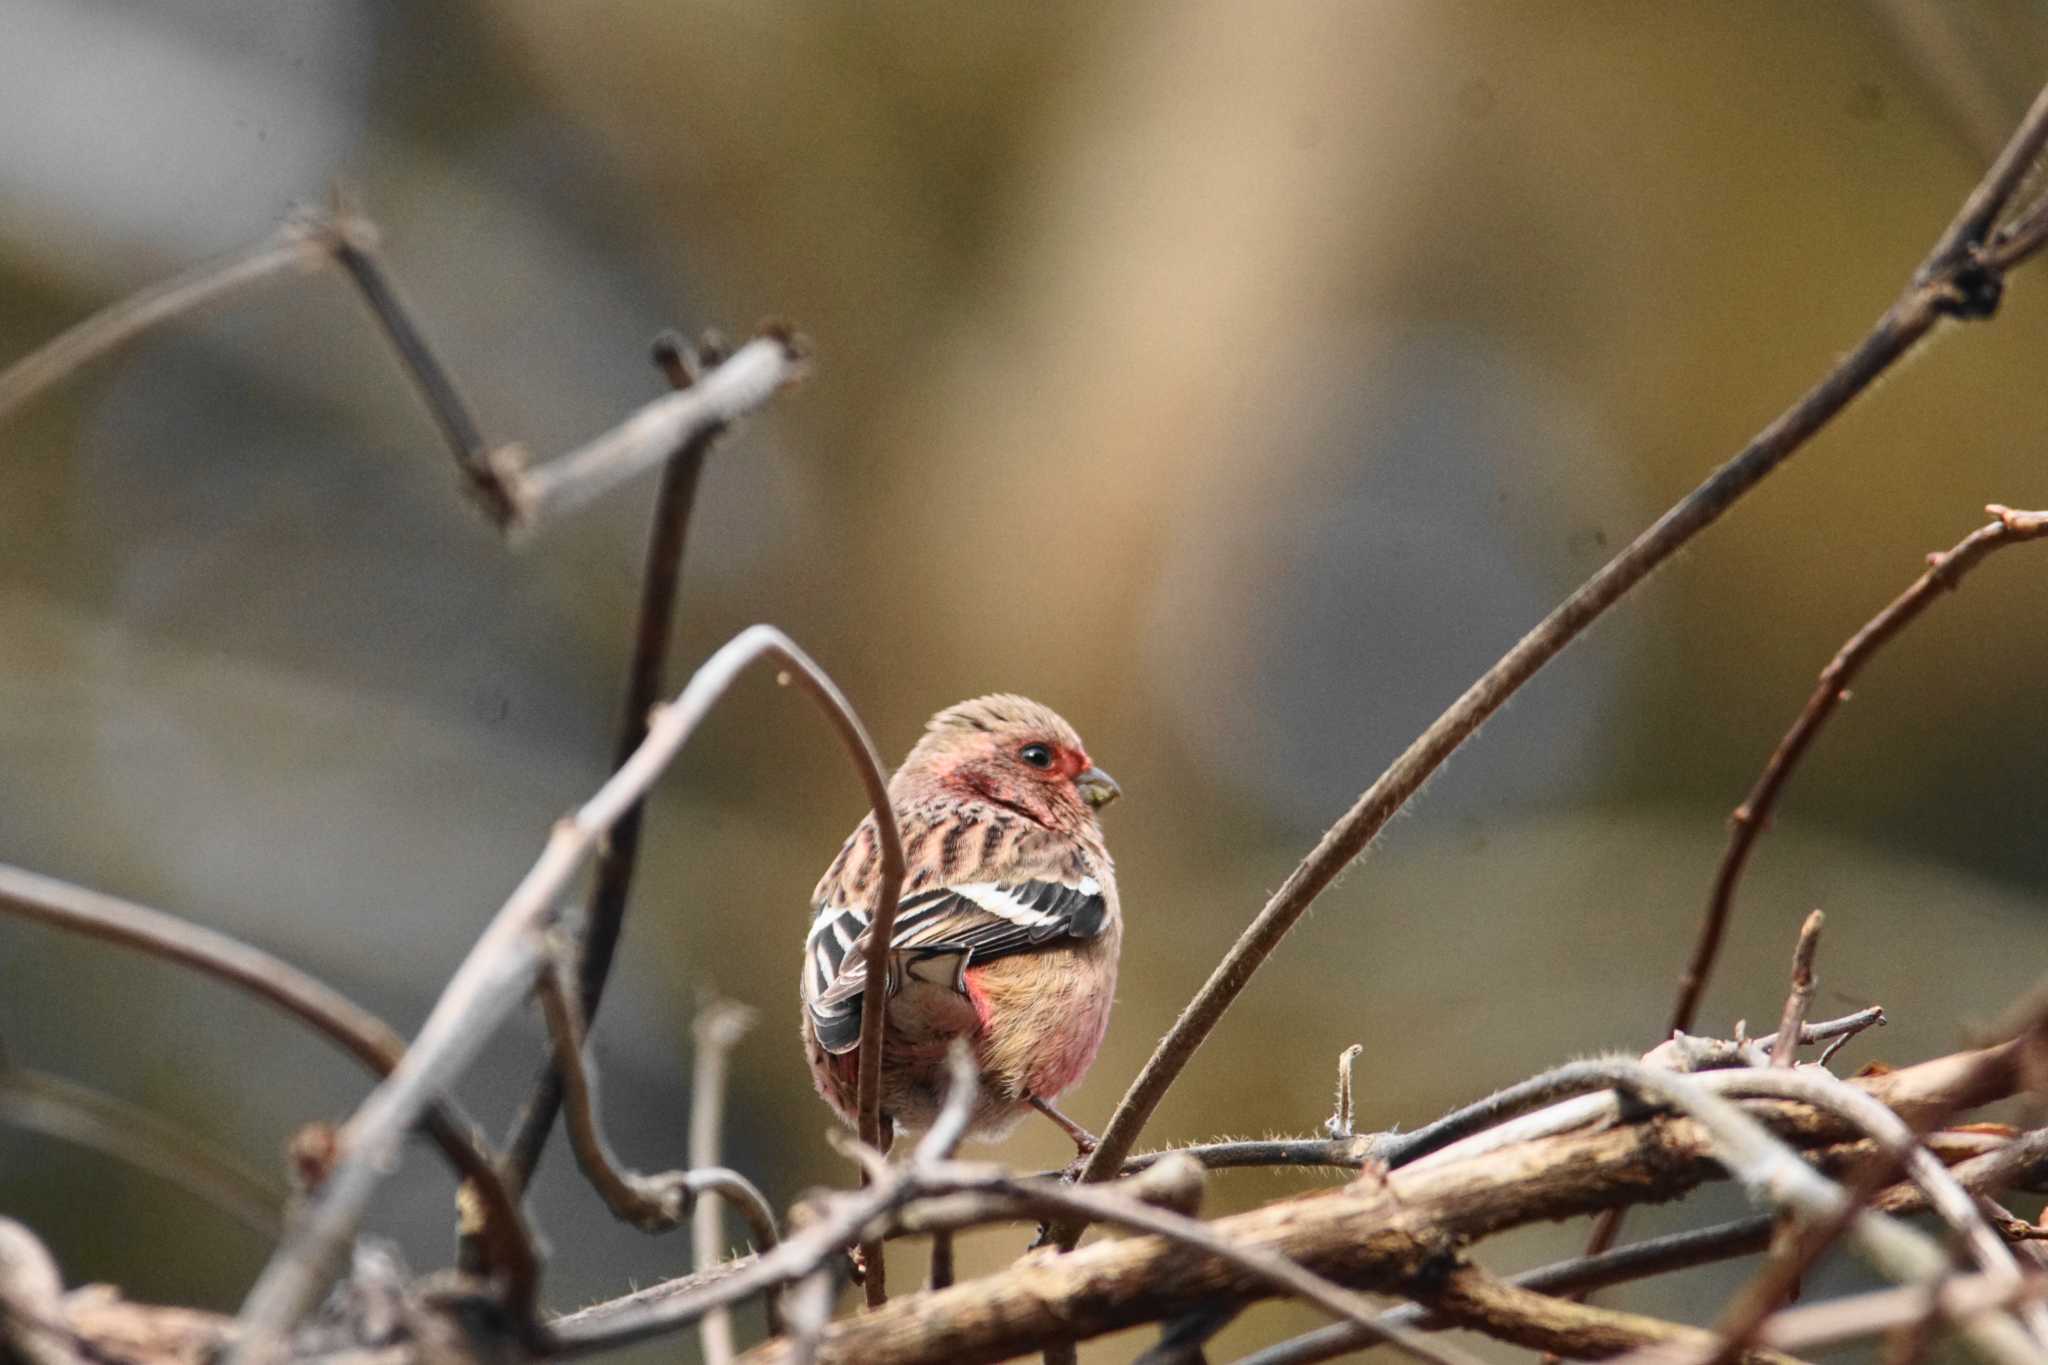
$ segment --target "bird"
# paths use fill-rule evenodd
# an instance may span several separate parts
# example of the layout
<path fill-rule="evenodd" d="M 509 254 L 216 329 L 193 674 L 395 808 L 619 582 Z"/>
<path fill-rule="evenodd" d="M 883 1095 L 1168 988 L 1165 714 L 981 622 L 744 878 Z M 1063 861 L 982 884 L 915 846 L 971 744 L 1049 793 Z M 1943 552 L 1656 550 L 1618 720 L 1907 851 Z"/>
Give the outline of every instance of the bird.
<path fill-rule="evenodd" d="M 934 715 L 888 786 L 906 864 L 890 945 L 880 1074 L 884 1140 L 929 1128 L 946 1096 L 948 1047 L 964 1038 L 978 1072 L 978 1092 L 967 1135 L 996 1142 L 1034 1109 L 1062 1128 L 1084 1158 L 1097 1145 L 1093 1134 L 1057 1109 L 1055 1101 L 1090 1069 L 1108 1027 L 1123 929 L 1116 879 L 1097 816 L 1122 790 L 1090 757 L 1076 730 L 1051 708 L 1016 694 L 990 694 L 952 705 Z M 881 847 L 873 812 L 855 828 L 816 886 L 801 975 L 804 1044 L 816 1090 L 844 1122 L 858 1126 L 857 1082 L 868 932 L 881 888 Z"/>

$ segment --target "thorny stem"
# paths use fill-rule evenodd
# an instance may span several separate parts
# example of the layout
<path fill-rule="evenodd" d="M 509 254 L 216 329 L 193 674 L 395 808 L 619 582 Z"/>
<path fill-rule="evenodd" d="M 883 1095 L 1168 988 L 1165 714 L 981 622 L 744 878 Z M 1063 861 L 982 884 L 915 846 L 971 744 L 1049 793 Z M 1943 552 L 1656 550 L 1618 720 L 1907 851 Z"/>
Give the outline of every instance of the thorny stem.
<path fill-rule="evenodd" d="M 1097 1182 L 1118 1169 L 1157 1106 L 1247 983 L 1325 888 L 1369 845 L 1388 821 L 1456 749 L 1523 684 L 1648 575 L 1780 465 L 1946 318 L 1982 318 L 1994 311 L 2002 271 L 2022 263 L 2023 254 L 1988 262 L 1977 255 L 1984 232 L 2009 201 L 2048 138 L 2048 87 L 2043 88 L 2005 148 L 1902 294 L 1863 339 L 1818 383 L 1550 613 L 1430 725 L 1326 833 L 1239 937 L 1154 1051 L 1119 1103 L 1080 1179 Z M 1086 1225 L 1070 1219 L 1055 1230 L 1061 1246 L 1072 1248 Z"/>

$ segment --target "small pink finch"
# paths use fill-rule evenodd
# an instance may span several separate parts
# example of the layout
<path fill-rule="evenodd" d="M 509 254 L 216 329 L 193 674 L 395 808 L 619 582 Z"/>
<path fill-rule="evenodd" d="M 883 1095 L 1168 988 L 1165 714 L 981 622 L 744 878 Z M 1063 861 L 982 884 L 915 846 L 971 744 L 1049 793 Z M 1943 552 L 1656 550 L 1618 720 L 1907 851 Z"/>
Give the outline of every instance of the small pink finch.
<path fill-rule="evenodd" d="M 970 1132 L 998 1139 L 1031 1107 L 1042 1111 L 1088 1152 L 1095 1139 L 1052 1106 L 1090 1067 L 1106 1031 L 1115 985 L 1122 926 L 1114 874 L 1095 812 L 1121 793 L 1113 778 L 1093 765 L 1076 731 L 1054 711 L 1018 695 L 990 695 L 961 703 L 935 715 L 889 786 L 908 866 L 892 936 L 880 1085 L 885 1132 L 926 1129 L 944 1097 L 946 1053 L 953 1038 L 967 1038 L 979 1067 L 980 1096 Z M 872 814 L 857 827 L 817 886 L 801 978 L 806 1049 L 817 1090 L 844 1120 L 858 1122 L 856 1087 L 865 972 L 864 934 L 880 888 L 880 849 Z"/>

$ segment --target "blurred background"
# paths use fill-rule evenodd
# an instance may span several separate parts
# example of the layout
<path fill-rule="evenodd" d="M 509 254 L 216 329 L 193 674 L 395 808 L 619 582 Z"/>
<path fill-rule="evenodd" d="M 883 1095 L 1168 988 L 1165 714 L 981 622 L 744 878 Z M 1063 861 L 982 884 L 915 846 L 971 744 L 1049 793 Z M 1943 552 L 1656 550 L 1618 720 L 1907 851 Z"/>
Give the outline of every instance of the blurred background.
<path fill-rule="evenodd" d="M 646 351 L 654 332 L 791 318 L 815 343 L 815 373 L 714 453 L 692 531 L 674 679 L 749 621 L 780 624 L 839 678 L 893 761 L 939 706 L 987 690 L 1022 690 L 1064 711 L 1128 794 L 1106 817 L 1131 921 L 1112 1037 L 1067 1110 L 1097 1128 L 1154 1041 L 1272 887 L 1402 745 L 1550 606 L 1822 373 L 1892 299 L 2048 71 L 2048 13 L 2036 5 L 1037 4 L 528 3 L 396 7 L 0 0 L 0 363 L 136 288 L 251 241 L 340 179 L 384 228 L 389 264 L 496 438 L 557 454 L 664 390 Z M 327 273 L 272 281 L 89 366 L 0 429 L 0 858 L 158 905 L 286 955 L 409 1031 L 563 812 L 602 780 L 619 696 L 652 479 L 511 551 L 464 502 L 432 425 L 346 285 Z M 1410 1125 L 1553 1062 L 1655 1043 L 1734 806 L 1834 648 L 1996 501 L 2048 504 L 2048 308 L 2037 262 L 1993 322 L 1944 339 L 1884 384 L 1515 699 L 1272 959 L 1149 1127 L 1154 1142 L 1311 1129 L 1327 1112 L 1335 1054 L 1359 1041 L 1360 1126 Z M 1878 662 L 1796 781 L 1755 862 L 1703 1024 L 1775 1021 L 1800 918 L 1827 909 L 1819 1014 L 1883 1002 L 1894 1021 L 1843 1058 L 1911 1060 L 1966 1042 L 2048 963 L 2044 560 L 2026 548 L 1993 560 Z M 736 1057 L 726 1149 L 778 1202 L 846 1176 L 800 1062 L 794 980 L 811 887 L 863 804 L 823 721 L 762 673 L 723 707 L 656 795 L 621 966 L 596 1036 L 614 1145 L 642 1170 L 682 1163 L 693 1013 L 715 993 L 762 1013 Z M 15 1060 L 144 1103 L 272 1172 L 297 1124 L 345 1117 L 366 1089 L 356 1068 L 263 1008 L 153 962 L 0 919 L 0 1034 Z M 113 1280 L 138 1297 L 232 1308 L 269 1245 L 174 1187 L 57 1140 L 0 1128 L 0 1208 L 48 1237 L 72 1282 Z M 557 1141 L 535 1194 L 556 1309 L 685 1270 L 687 1237 L 648 1240 L 609 1219 Z M 422 1269 L 449 1256 L 449 1181 L 417 1145 L 370 1219 Z M 501 1132 L 539 1056 L 533 1019 L 499 1039 L 460 1094 Z M 1617 1293 L 1616 1302 L 1697 1318 L 1748 1272 L 1740 1263 Z M 1218 1360 L 1317 1322 L 1309 1310 L 1264 1305 L 1228 1330 Z M 1585 1230 L 1559 1225 L 1487 1245 L 1503 1270 L 1575 1251 Z M 1219 1176 L 1211 1208 L 1245 1207 L 1321 1177 Z M 1646 1233 L 1723 1216 L 1740 1201 L 1724 1189 L 1631 1224 Z M 1070 1154 L 1050 1126 L 1027 1126 L 996 1153 L 1026 1167 Z M 968 1269 L 1001 1265 L 1025 1239 L 1004 1231 L 964 1249 Z M 1089 1361 L 1128 1360 L 1153 1333 L 1094 1342 Z M 640 1354 L 693 1360 L 694 1336 Z"/>

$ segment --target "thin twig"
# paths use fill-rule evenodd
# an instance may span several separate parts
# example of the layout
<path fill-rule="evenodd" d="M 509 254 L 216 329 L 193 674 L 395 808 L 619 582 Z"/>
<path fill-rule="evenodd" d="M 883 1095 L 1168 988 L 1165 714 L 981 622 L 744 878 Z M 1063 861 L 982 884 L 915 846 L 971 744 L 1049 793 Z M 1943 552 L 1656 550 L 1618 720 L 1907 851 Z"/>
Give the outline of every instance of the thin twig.
<path fill-rule="evenodd" d="M 212 977 L 274 1005 L 343 1048 L 377 1076 L 388 1078 L 405 1052 L 404 1040 L 381 1020 L 311 975 L 242 941 L 151 908 L 0 863 L 0 912 L 131 948 Z M 489 1244 L 491 1267 L 508 1278 L 508 1305 L 516 1316 L 530 1312 L 538 1279 L 539 1257 L 519 1203 L 500 1179 L 497 1164 L 477 1136 L 476 1127 L 443 1096 L 428 1106 L 421 1121 L 480 1205 L 483 1222 L 477 1234 Z"/>
<path fill-rule="evenodd" d="M 699 433 L 725 427 L 758 408 L 804 373 L 809 356 L 794 333 L 778 330 L 747 343 L 687 390 L 671 393 L 645 405 L 627 419 L 578 448 L 539 466 L 528 467 L 521 452 L 508 448 L 492 453 L 493 474 L 508 498 L 512 528 L 527 532 L 580 508 L 617 485 L 662 464 Z"/>
<path fill-rule="evenodd" d="M 279 1212 L 286 1200 L 283 1189 L 249 1169 L 233 1155 L 207 1139 L 134 1104 L 68 1080 L 14 1065 L 0 1052 L 0 1121 L 90 1148 L 170 1182 L 266 1239 L 275 1239 L 282 1226 Z"/>
<path fill-rule="evenodd" d="M 1363 1050 L 1362 1045 L 1354 1044 L 1344 1049 L 1338 1058 L 1336 1092 L 1332 1116 L 1324 1125 L 1326 1134 L 1333 1139 L 1347 1139 L 1354 1136 L 1353 1070 L 1356 1060 Z"/>
<path fill-rule="evenodd" d="M 863 947 L 866 975 L 862 999 L 863 1011 L 858 1044 L 857 1083 L 858 1132 L 861 1142 L 873 1151 L 886 1152 L 892 1133 L 885 1132 L 881 1104 L 881 1074 L 885 1041 L 888 963 L 898 905 L 907 868 L 897 823 L 885 786 L 871 795 L 880 854 L 879 880 L 868 926 L 857 945 Z M 871 1310 L 887 1302 L 885 1250 L 880 1238 L 864 1241 L 860 1248 L 865 1302 Z"/>
<path fill-rule="evenodd" d="M 1728 843 L 1718 866 L 1709 903 L 1678 987 L 1667 1029 L 1674 1032 L 1691 1029 L 1732 916 L 1735 893 L 1755 843 L 1767 823 L 1788 778 L 1839 704 L 1848 696 L 1848 685 L 1878 651 L 1923 611 L 1944 589 L 1953 589 L 1970 569 L 2000 546 L 2037 538 L 2048 531 L 2048 514 L 2015 511 L 1995 504 L 1986 509 L 1996 520 L 1972 533 L 1945 554 L 1931 556 L 1929 570 L 1842 646 L 1824 670 L 1797 719 L 1778 744 L 1748 795 L 1732 814 Z M 1625 1210 L 1617 1208 L 1599 1218 L 1588 1242 L 1588 1253 L 1606 1249 L 1618 1234 Z M 2044 102 L 2038 99 L 2014 144 L 2033 127 Z M 1958 224 L 1978 221 L 1972 209 L 1959 216 Z M 2038 135 L 2030 155 L 2038 155 Z"/>
<path fill-rule="evenodd" d="M 1729 840 L 1718 867 L 1709 904 L 1675 1001 L 1669 1026 L 1672 1031 L 1690 1029 L 1732 913 L 1736 890 L 1755 844 L 1767 824 L 1787 781 L 1821 730 L 1848 693 L 1849 685 L 1878 651 L 1995 549 L 2048 535 L 2048 513 L 2018 512 L 1995 504 L 1986 509 L 1996 519 L 1974 531 L 1946 553 L 1930 556 L 1928 570 L 1850 638 L 1828 663 L 1794 723 L 1777 745 L 1748 795 L 1732 814 Z"/>
<path fill-rule="evenodd" d="M 950 1045 L 947 1058 L 948 1078 L 948 1103 L 913 1151 L 912 1161 L 928 1165 L 951 1160 L 966 1135 L 979 1087 L 978 1068 L 964 1039 L 956 1038 Z M 933 1233 L 928 1287 L 935 1290 L 951 1287 L 954 1276 L 952 1229 L 940 1228 Z"/>
<path fill-rule="evenodd" d="M 786 1312 L 793 1365 L 813 1365 L 821 1338 L 830 1320 L 836 1278 L 828 1266 L 814 1271 L 799 1282 L 789 1295 Z"/>
<path fill-rule="evenodd" d="M 736 1002 L 715 1000 L 700 1010 L 693 1025 L 694 1049 L 688 1153 L 691 1168 L 715 1167 L 722 1161 L 721 1144 L 728 1061 L 731 1051 L 755 1020 L 754 1011 Z M 714 1193 L 699 1199 L 692 1216 L 692 1266 L 701 1273 L 721 1260 L 721 1225 L 719 1197 Z M 724 1365 L 734 1354 L 731 1315 L 718 1309 L 706 1316 L 700 1331 L 705 1365 Z M 771 1312 L 769 1327 L 771 1334 L 777 1329 Z M 772 1308 L 773 1296 L 765 1301 Z"/>
<path fill-rule="evenodd" d="M 1815 991 L 1813 963 L 1824 921 L 1823 911 L 1813 910 L 1803 924 L 1794 952 L 1790 989 L 1770 1056 L 1770 1066 L 1783 1068 L 1793 1066 L 1797 1058 L 1799 1037 Z"/>
<path fill-rule="evenodd" d="M 1781 1310 L 1762 1324 L 1758 1340 L 1782 1350 L 1807 1350 L 1871 1336 L 1897 1327 L 1911 1327 L 1925 1321 L 1956 1321 L 2011 1307 L 2038 1305 L 2048 1298 L 2048 1277 L 2033 1274 L 2017 1281 L 1988 1275 L 1952 1277 L 1933 1286 L 1911 1286 L 1864 1292 L 1817 1304 Z"/>
<path fill-rule="evenodd" d="M 333 225 L 322 215 L 296 215 L 265 240 L 128 296 L 86 318 L 0 372 L 0 419 L 96 358 L 115 349 L 158 324 L 193 311 L 218 298 L 288 270 L 312 271 L 330 262 L 333 252 Z"/>
<path fill-rule="evenodd" d="M 622 1167 L 604 1138 L 598 1116 L 595 1069 L 585 1055 L 580 1011 L 570 998 L 565 981 L 569 974 L 558 965 L 541 970 L 535 983 L 556 1054 L 557 1071 L 564 1079 L 564 1105 L 572 1144 L 585 1175 L 617 1217 L 649 1233 L 673 1230 L 689 1215 L 700 1193 L 714 1189 L 730 1194 L 765 1248 L 779 1241 L 771 1208 L 756 1187 L 733 1171 L 713 1165 L 646 1176 Z"/>
<path fill-rule="evenodd" d="M 612 760 L 613 768 L 623 765 L 644 739 L 649 713 L 667 692 L 666 664 L 677 617 L 687 532 L 704 461 L 724 426 L 699 429 L 661 468 L 642 568 L 631 655 Z M 581 944 L 577 982 L 588 1030 L 600 1004 L 622 930 L 637 860 L 645 803 L 635 804 L 620 820 L 599 856 Z M 506 1145 L 508 1171 L 516 1187 L 529 1185 L 553 1128 L 561 1100 L 561 1081 L 550 1065 L 544 1067 Z M 655 361 L 676 391 L 690 387 L 707 363 L 722 358 L 722 350 L 693 351 L 666 333 L 655 342 Z"/>
<path fill-rule="evenodd" d="M 0 373 L 0 418 L 91 359 L 215 298 L 294 267 L 310 270 L 332 262 L 352 283 L 429 409 L 466 482 L 491 520 L 504 531 L 527 532 L 587 503 L 618 484 L 661 464 L 698 433 L 727 425 L 759 407 L 804 372 L 808 356 L 795 334 L 777 325 L 710 374 L 691 394 L 667 394 L 576 450 L 535 468 L 518 445 L 490 445 L 473 410 L 433 350 L 378 253 L 375 223 L 343 202 L 328 210 L 303 209 L 276 233 L 253 247 L 129 297 L 83 321 Z"/>
<path fill-rule="evenodd" d="M 241 1339 L 233 1356 L 244 1365 L 267 1365 L 328 1284 L 371 1196 L 392 1163 L 400 1137 L 435 1095 L 465 1070 L 489 1037 L 518 1007 L 532 988 L 547 951 L 546 934 L 583 868 L 625 811 L 643 798 L 743 670 L 764 657 L 777 659 L 824 711 L 853 761 L 879 819 L 893 826 L 883 768 L 863 727 L 836 685 L 782 632 L 762 624 L 743 631 L 705 662 L 672 705 L 657 710 L 644 743 L 577 812 L 557 823 L 546 847 L 454 974 L 416 1038 L 390 1076 L 365 1100 L 343 1130 L 342 1157 L 246 1297 L 240 1317 Z"/>
<path fill-rule="evenodd" d="M 1119 1103 L 1081 1177 L 1095 1182 L 1118 1170 L 1161 1100 L 1243 988 L 1325 888 L 1354 860 L 1425 781 L 1505 701 L 1587 627 L 1793 453 L 1935 328 L 1940 319 L 1990 316 L 1999 272 L 1970 254 L 2048 140 L 2048 88 L 2043 89 L 1996 162 L 1900 296 L 1865 337 L 1818 383 L 1550 613 L 1431 724 L 1328 831 L 1239 937 L 1154 1051 Z M 1057 1229 L 1060 1245 L 1073 1247 L 1083 1228 L 1070 1221 Z M 2017 255 L 1999 268 L 2008 270 L 2026 258 Z"/>
<path fill-rule="evenodd" d="M 503 527 L 514 518 L 514 509 L 477 416 L 425 338 L 378 253 L 379 234 L 373 222 L 339 201 L 330 220 L 333 257 L 354 285 L 411 379 L 453 454 L 467 483 L 494 522 Z"/>

